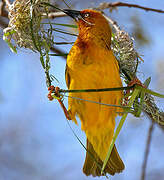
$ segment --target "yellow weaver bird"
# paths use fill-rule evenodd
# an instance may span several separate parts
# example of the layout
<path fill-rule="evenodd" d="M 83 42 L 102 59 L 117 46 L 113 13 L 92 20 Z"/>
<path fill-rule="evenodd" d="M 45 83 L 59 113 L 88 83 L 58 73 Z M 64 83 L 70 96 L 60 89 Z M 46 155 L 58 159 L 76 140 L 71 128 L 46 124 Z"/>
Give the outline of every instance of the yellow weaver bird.
<path fill-rule="evenodd" d="M 64 12 L 71 17 L 74 18 L 78 26 L 79 34 L 77 39 L 67 57 L 66 74 L 66 83 L 69 89 L 96 89 L 114 87 L 121 87 L 122 85 L 119 72 L 119 67 L 114 55 L 110 47 L 111 45 L 111 29 L 106 19 L 100 12 L 93 10 L 88 10 L 88 9 L 81 11 L 69 10 L 65 9 Z M 71 119 L 77 124 L 76 117 L 77 115 L 81 121 L 81 129 L 85 132 L 87 139 L 87 151 L 83 171 L 86 175 L 101 176 L 101 168 L 105 159 L 114 134 L 115 123 L 115 119 L 118 113 L 122 111 L 120 107 L 108 107 L 100 104 L 96 104 L 89 102 L 76 100 L 70 97 L 68 100 L 68 112 Z M 110 92 L 95 92 L 75 93 L 77 94 L 69 93 L 69 96 L 75 96 L 79 98 L 108 104 L 119 105 L 123 94 L 121 91 L 114 91 Z M 116 173 L 120 173 L 124 168 L 124 164 L 119 155 L 115 146 L 114 146 L 104 172 L 114 175 Z"/>

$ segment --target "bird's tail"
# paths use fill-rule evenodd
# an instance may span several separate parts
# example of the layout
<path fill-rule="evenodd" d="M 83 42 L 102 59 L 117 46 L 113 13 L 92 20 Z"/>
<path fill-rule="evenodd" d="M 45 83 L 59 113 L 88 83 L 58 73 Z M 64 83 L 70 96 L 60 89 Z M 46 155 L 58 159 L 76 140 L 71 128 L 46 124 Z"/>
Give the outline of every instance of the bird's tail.
<path fill-rule="evenodd" d="M 91 175 L 95 177 L 96 176 L 101 176 L 101 170 L 103 163 L 101 159 L 98 156 L 93 147 L 91 143 L 87 140 L 87 149 L 85 161 L 83 168 L 83 172 L 88 176 Z M 105 168 L 104 172 L 113 175 L 116 173 L 120 173 L 125 167 L 123 162 L 120 157 L 118 153 L 115 144 L 114 146 L 111 153 L 110 157 Z"/>

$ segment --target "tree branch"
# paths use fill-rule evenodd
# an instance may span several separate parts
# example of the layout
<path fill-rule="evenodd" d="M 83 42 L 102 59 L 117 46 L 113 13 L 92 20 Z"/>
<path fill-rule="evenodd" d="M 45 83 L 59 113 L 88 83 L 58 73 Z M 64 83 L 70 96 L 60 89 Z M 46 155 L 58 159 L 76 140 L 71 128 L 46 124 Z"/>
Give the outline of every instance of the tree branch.
<path fill-rule="evenodd" d="M 123 7 L 130 7 L 142 9 L 147 11 L 151 11 L 160 13 L 164 13 L 164 10 L 157 9 L 151 8 L 146 7 L 135 4 L 132 4 L 120 2 L 116 2 L 112 3 L 101 3 L 99 7 L 95 8 L 95 9 L 99 10 L 103 10 L 108 8 Z M 62 17 L 67 16 L 65 13 L 61 12 L 51 12 L 48 14 L 48 18 L 53 19 L 58 17 Z M 45 13 L 42 15 L 46 18 L 47 18 L 47 14 Z"/>
<path fill-rule="evenodd" d="M 164 13 L 164 10 L 151 8 L 146 7 L 135 4 L 132 4 L 120 2 L 115 2 L 111 3 L 101 3 L 99 7 L 95 9 L 102 10 L 109 8 L 120 7 L 129 7 L 132 8 L 130 7 L 142 9 L 146 11 L 151 11 L 160 13 Z"/>

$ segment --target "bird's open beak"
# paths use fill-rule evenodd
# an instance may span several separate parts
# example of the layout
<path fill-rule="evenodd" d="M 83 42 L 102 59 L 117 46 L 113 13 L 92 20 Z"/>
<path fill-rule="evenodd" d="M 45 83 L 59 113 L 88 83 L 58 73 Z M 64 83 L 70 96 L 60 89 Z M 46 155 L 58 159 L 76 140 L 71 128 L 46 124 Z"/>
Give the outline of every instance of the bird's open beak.
<path fill-rule="evenodd" d="M 67 9 L 63 9 L 63 12 L 77 21 L 80 19 L 81 19 L 81 15 L 80 11 Z"/>

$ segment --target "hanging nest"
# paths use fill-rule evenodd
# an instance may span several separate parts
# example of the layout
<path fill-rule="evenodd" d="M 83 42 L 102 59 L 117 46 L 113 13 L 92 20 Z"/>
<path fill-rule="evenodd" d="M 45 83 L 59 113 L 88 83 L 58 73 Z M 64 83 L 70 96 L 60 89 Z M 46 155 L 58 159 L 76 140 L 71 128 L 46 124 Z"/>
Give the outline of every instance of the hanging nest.
<path fill-rule="evenodd" d="M 124 71 L 125 72 L 131 77 L 135 77 L 136 75 L 137 68 L 138 64 L 138 54 L 134 48 L 133 38 L 129 36 L 130 35 L 126 32 L 122 30 L 118 30 L 120 31 L 116 31 L 116 32 L 112 38 L 112 48 L 115 55 L 119 63 L 120 69 L 120 71 Z"/>
<path fill-rule="evenodd" d="M 34 51 L 38 50 L 37 48 L 39 41 L 40 43 L 43 39 L 46 40 L 46 38 L 43 32 L 44 32 L 43 25 L 41 24 L 42 20 L 42 14 L 48 11 L 48 8 L 42 5 L 42 3 L 49 2 L 49 0 L 15 0 L 9 7 L 8 5 L 9 17 L 9 22 L 8 26 L 4 31 L 4 40 L 6 40 L 10 43 L 22 48 L 22 47 L 30 49 Z M 37 39 L 36 40 L 35 42 L 33 38 Z M 15 40 L 12 43 L 11 40 Z"/>

